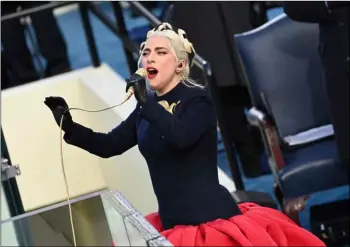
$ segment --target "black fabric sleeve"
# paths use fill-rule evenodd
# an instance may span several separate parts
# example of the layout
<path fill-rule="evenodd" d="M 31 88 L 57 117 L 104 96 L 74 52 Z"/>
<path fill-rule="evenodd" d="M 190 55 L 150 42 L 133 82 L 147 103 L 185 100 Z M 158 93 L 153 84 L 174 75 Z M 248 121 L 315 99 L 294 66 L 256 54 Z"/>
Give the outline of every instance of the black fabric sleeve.
<path fill-rule="evenodd" d="M 204 96 L 192 98 L 180 104 L 184 104 L 181 106 L 177 106 L 183 108 L 180 116 L 174 115 L 167 111 L 159 104 L 155 100 L 151 98 L 144 104 L 140 112 L 141 115 L 152 124 L 156 125 L 162 132 L 165 140 L 168 141 L 179 148 L 186 148 L 195 144 L 206 131 L 212 128 L 216 128 L 216 117 L 214 107 L 210 99 Z"/>
<path fill-rule="evenodd" d="M 320 23 L 328 20 L 332 17 L 331 16 L 330 12 L 327 7 L 325 1 L 292 1 L 288 2 L 284 2 L 284 11 L 288 16 L 290 18 L 296 21 L 314 23 Z"/>
<path fill-rule="evenodd" d="M 65 133 L 64 140 L 69 144 L 73 145 L 89 152 L 102 158 L 107 158 L 121 154 L 128 150 L 137 144 L 137 138 L 136 123 L 138 112 L 136 108 L 128 117 L 128 118 L 115 128 L 108 133 L 99 133 L 95 132 L 88 128 L 76 123 L 71 131 Z"/>

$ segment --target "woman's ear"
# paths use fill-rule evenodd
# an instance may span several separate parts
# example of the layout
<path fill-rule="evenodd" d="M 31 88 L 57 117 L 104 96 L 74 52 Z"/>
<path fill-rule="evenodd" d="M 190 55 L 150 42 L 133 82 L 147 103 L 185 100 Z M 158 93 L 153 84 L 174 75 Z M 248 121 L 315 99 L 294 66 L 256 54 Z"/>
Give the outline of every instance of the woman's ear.
<path fill-rule="evenodd" d="M 176 69 L 176 73 L 180 73 L 185 67 L 185 61 L 183 60 L 181 60 L 178 65 Z"/>

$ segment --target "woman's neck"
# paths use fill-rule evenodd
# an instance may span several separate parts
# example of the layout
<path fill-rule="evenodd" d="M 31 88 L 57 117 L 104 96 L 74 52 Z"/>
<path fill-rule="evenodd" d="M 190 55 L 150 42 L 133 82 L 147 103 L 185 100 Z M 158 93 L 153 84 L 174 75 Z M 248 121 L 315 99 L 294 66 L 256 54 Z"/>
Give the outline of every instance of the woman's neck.
<path fill-rule="evenodd" d="M 165 87 L 163 89 L 159 90 L 156 91 L 157 96 L 162 96 L 166 94 L 176 87 L 180 82 L 181 84 L 181 80 L 178 78 L 174 78 L 174 80 Z"/>

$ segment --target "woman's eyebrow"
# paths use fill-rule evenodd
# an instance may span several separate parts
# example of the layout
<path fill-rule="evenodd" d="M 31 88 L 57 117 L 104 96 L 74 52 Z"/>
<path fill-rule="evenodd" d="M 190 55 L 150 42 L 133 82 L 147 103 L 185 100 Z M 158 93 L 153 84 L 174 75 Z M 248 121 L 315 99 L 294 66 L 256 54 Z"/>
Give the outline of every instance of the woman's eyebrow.
<path fill-rule="evenodd" d="M 155 49 L 156 51 L 161 50 L 163 49 L 168 50 L 166 47 L 156 47 Z M 150 51 L 150 48 L 146 48 L 142 51 Z"/>
<path fill-rule="evenodd" d="M 169 50 L 165 47 L 157 47 L 155 48 L 156 52 L 158 50 L 164 49 Z"/>

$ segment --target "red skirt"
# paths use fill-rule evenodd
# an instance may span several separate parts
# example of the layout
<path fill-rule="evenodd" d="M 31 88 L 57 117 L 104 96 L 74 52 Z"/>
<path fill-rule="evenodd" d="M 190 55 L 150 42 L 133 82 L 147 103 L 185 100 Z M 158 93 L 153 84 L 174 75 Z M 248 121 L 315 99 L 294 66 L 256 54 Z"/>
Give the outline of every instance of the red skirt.
<path fill-rule="evenodd" d="M 221 219 L 195 226 L 188 226 L 180 225 L 168 230 L 164 231 L 158 213 L 152 213 L 145 218 L 165 237 L 175 246 L 326 246 L 323 242 L 311 233 L 295 224 L 294 222 L 281 212 L 270 208 L 262 207 L 254 203 L 243 203 L 238 205 L 242 212 L 242 215 L 235 216 L 227 220 Z"/>

